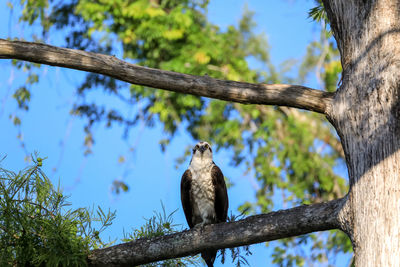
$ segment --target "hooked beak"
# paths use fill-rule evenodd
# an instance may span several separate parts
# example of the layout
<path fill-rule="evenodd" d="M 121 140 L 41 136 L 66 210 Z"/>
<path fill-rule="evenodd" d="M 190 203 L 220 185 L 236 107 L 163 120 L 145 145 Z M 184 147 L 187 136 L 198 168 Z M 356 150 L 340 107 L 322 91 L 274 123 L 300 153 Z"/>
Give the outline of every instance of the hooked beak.
<path fill-rule="evenodd" d="M 199 149 L 199 151 L 203 154 L 206 149 L 205 146 L 201 146 Z"/>

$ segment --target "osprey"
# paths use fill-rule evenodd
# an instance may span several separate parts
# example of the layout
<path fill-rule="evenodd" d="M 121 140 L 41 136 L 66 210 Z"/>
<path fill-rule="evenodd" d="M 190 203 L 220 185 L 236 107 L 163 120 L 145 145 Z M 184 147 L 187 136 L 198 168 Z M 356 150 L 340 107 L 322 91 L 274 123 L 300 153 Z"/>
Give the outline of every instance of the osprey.
<path fill-rule="evenodd" d="M 213 162 L 211 146 L 206 142 L 199 142 L 193 149 L 193 153 L 189 167 L 184 173 L 181 180 L 181 201 L 187 222 L 190 228 L 221 222 L 225 222 L 227 218 L 228 202 L 228 196 L 223 174 L 218 166 Z M 202 258 L 204 259 L 208 267 L 212 267 L 216 256 L 217 250 L 206 250 L 201 253 Z"/>

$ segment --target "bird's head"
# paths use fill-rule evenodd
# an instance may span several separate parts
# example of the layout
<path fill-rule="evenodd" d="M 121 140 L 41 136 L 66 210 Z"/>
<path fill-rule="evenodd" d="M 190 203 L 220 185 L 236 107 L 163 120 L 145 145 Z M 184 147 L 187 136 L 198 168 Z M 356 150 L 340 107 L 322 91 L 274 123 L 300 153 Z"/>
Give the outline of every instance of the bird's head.
<path fill-rule="evenodd" d="M 193 149 L 192 162 L 193 163 L 200 163 L 207 164 L 212 163 L 212 150 L 210 144 L 206 142 L 202 141 L 198 142 Z"/>

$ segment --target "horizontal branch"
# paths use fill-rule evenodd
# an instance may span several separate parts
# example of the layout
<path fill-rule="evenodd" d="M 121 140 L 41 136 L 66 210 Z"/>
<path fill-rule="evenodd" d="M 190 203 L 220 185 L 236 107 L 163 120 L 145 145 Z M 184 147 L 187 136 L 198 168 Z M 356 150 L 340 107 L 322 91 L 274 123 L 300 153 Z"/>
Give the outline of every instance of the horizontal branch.
<path fill-rule="evenodd" d="M 246 104 L 262 104 L 288 106 L 304 109 L 326 114 L 332 98 L 334 94 L 298 85 L 274 84 L 257 84 L 220 80 L 205 76 L 197 76 L 139 66 L 117 59 L 116 57 L 78 50 L 57 47 L 39 43 L 16 41 L 11 41 L 0 38 L 0 58 L 7 59 L 16 59 L 55 66 L 63 67 L 91 72 L 106 75 L 129 83 L 167 90 L 182 93 L 213 98 Z"/>
<path fill-rule="evenodd" d="M 144 238 L 102 249 L 93 250 L 89 256 L 89 265 L 94 266 L 131 266 L 196 254 L 205 249 L 217 249 L 234 247 L 275 240 L 309 233 L 313 232 L 340 228 L 339 218 L 339 213 L 345 201 L 343 198 L 324 203 L 309 205 L 305 205 L 285 210 L 260 215 L 252 216 L 242 220 L 234 222 L 216 224 L 150 239 Z"/>

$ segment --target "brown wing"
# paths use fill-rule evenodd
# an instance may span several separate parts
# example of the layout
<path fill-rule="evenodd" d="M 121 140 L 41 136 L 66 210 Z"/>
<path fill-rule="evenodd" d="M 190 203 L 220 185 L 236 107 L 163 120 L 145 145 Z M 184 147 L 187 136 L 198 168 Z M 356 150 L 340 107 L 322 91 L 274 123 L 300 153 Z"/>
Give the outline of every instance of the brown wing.
<path fill-rule="evenodd" d="M 194 225 L 192 221 L 192 202 L 191 193 L 192 175 L 190 170 L 186 170 L 181 179 L 181 200 L 185 216 L 188 224 L 191 229 Z"/>
<path fill-rule="evenodd" d="M 215 206 L 214 206 L 218 222 L 226 222 L 227 217 L 228 205 L 228 198 L 226 185 L 224 179 L 223 173 L 222 172 L 218 166 L 214 165 L 211 171 L 211 175 L 214 187 L 215 187 Z"/>

